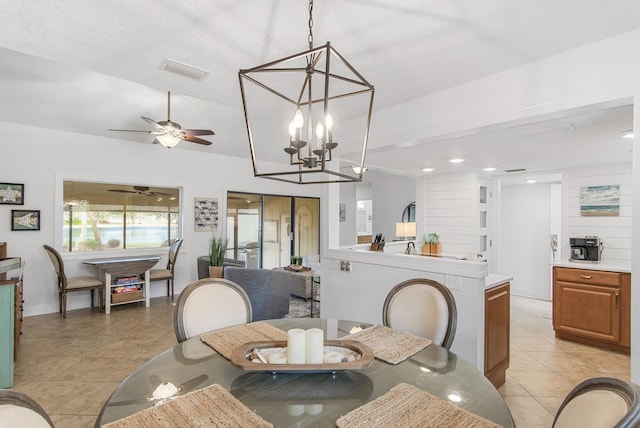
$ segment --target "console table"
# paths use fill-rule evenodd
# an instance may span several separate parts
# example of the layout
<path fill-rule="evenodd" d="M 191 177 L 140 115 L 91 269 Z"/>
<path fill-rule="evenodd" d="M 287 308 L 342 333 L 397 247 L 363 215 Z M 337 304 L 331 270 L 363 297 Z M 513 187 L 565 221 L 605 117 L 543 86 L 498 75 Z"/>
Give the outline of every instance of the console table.
<path fill-rule="evenodd" d="M 105 314 L 110 314 L 110 307 L 115 304 L 132 303 L 132 302 L 145 301 L 145 306 L 149 308 L 150 302 L 150 269 L 160 260 L 161 256 L 126 256 L 120 257 L 84 260 L 85 264 L 92 265 L 99 269 L 104 275 L 105 283 L 104 291 L 105 295 Z M 144 272 L 144 279 L 140 279 L 136 282 L 128 283 L 128 285 L 134 284 L 142 288 L 142 296 L 135 295 L 135 298 L 113 303 L 111 297 L 113 287 L 119 286 L 113 283 L 112 277 L 125 277 L 138 276 Z"/>

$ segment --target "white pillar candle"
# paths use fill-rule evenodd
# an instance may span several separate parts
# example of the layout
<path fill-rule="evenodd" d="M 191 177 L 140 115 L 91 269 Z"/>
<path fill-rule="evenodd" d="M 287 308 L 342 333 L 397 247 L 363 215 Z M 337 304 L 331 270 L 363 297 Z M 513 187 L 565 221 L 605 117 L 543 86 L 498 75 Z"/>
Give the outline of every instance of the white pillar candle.
<path fill-rule="evenodd" d="M 330 364 L 341 363 L 342 359 L 342 355 L 340 353 L 334 352 L 325 352 L 323 356 L 323 362 L 326 364 Z"/>
<path fill-rule="evenodd" d="M 282 353 L 274 353 L 269 356 L 268 360 L 269 364 L 286 364 L 287 360 L 286 356 Z"/>
<path fill-rule="evenodd" d="M 287 364 L 305 364 L 305 330 L 301 329 L 289 329 L 287 336 Z"/>
<path fill-rule="evenodd" d="M 317 328 L 311 328 L 306 331 L 306 343 L 305 364 L 323 364 L 324 342 L 324 330 Z"/>

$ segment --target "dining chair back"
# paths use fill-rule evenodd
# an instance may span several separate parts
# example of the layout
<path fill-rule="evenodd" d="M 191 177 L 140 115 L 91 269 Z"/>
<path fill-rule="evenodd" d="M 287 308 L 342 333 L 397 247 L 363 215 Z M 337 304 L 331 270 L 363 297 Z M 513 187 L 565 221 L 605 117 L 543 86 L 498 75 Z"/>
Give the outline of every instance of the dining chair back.
<path fill-rule="evenodd" d="M 47 253 L 54 267 L 57 276 L 59 300 L 59 310 L 63 317 L 66 318 L 67 294 L 70 292 L 89 290 L 91 295 L 91 307 L 94 307 L 94 293 L 97 289 L 99 300 L 99 308 L 102 309 L 103 305 L 103 293 L 101 292 L 105 283 L 98 278 L 91 276 L 85 276 L 69 277 L 65 274 L 64 263 L 60 255 L 57 250 L 50 246 L 45 244 L 43 247 Z"/>
<path fill-rule="evenodd" d="M 150 269 L 150 281 L 166 280 L 167 286 L 167 296 L 171 296 L 172 302 L 174 298 L 174 269 L 178 254 L 183 241 L 183 239 L 176 239 L 170 246 L 167 265 L 165 269 Z"/>
<path fill-rule="evenodd" d="M 418 278 L 405 281 L 393 287 L 386 297 L 383 308 L 383 325 L 396 329 L 411 333 L 417 336 L 424 337 L 449 350 L 454 340 L 457 323 L 457 311 L 454 297 L 448 288 L 438 282 L 428 279 Z"/>
<path fill-rule="evenodd" d="M 553 428 L 582 427 L 605 427 L 628 428 L 640 426 L 640 407 L 639 396 L 640 390 L 638 386 L 615 378 L 605 377 L 597 377 L 583 381 L 572 390 L 563 401 L 554 419 Z"/>
<path fill-rule="evenodd" d="M 0 389 L 0 428 L 49 428 L 54 427 L 53 423 L 44 409 L 36 402 L 25 394 L 14 390 L 6 389 Z"/>
<path fill-rule="evenodd" d="M 190 338 L 206 332 L 222 328 L 252 322 L 252 308 L 249 298 L 242 288 L 233 282 L 222 278 L 205 278 L 194 282 L 187 286 L 178 296 L 174 313 L 174 329 L 178 342 L 182 342 Z"/>

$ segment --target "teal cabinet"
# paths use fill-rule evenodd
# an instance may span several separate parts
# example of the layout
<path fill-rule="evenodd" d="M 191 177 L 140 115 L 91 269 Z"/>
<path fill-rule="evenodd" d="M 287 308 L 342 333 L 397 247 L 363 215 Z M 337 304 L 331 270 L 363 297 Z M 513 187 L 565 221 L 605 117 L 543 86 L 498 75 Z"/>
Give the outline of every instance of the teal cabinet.
<path fill-rule="evenodd" d="M 13 386 L 14 362 L 14 351 L 15 307 L 15 281 L 0 281 L 0 388 L 7 388 Z"/>

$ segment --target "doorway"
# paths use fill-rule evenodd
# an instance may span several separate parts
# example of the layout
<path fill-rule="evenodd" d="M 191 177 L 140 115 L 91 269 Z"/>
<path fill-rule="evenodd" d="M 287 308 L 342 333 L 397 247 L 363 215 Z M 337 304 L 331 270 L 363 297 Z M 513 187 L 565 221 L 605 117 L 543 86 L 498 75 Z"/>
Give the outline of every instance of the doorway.
<path fill-rule="evenodd" d="M 319 260 L 320 238 L 320 202 L 318 198 L 285 196 L 279 195 L 253 194 L 238 192 L 228 192 L 227 197 L 227 219 L 229 243 L 229 256 L 246 262 L 247 267 L 268 269 L 289 265 L 292 256 L 298 256 L 308 260 Z"/>

